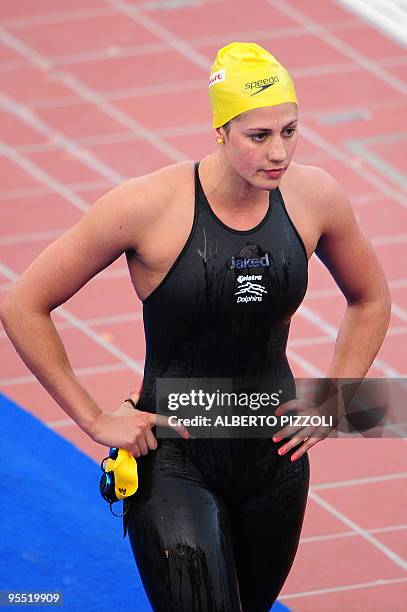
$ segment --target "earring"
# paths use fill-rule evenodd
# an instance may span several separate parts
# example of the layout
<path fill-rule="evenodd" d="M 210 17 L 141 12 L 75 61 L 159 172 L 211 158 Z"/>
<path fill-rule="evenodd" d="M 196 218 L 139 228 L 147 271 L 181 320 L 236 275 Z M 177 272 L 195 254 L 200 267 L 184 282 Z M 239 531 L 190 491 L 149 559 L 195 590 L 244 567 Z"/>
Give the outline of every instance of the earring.
<path fill-rule="evenodd" d="M 223 143 L 225 142 L 223 138 L 219 137 L 217 139 L 217 143 L 221 145 L 221 144 L 225 144 Z"/>

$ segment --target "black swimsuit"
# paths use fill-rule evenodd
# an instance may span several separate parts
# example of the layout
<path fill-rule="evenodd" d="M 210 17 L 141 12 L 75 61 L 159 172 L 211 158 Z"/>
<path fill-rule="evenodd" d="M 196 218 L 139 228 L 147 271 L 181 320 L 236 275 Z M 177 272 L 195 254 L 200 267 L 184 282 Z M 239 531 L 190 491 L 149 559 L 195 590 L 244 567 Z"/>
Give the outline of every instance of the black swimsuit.
<path fill-rule="evenodd" d="M 186 440 L 179 438 L 158 438 L 158 448 L 137 459 L 139 471 L 139 491 L 124 503 L 124 526 L 128 533 L 141 578 L 155 612 L 268 612 L 281 589 L 293 562 L 298 545 L 308 491 L 309 467 L 307 455 L 292 463 L 289 454 L 280 457 L 276 451 L 283 442 L 276 444 L 269 438 L 199 438 Z M 269 207 L 263 220 L 253 229 L 242 231 L 229 228 L 218 219 L 210 207 L 202 188 L 196 163 L 195 170 L 195 210 L 193 226 L 187 242 L 165 278 L 143 303 L 146 349 L 144 381 L 138 409 L 155 413 L 157 379 L 173 378 L 234 379 L 255 381 L 257 388 L 281 386 L 285 389 L 284 401 L 295 396 L 295 385 L 285 353 L 291 317 L 302 301 L 307 287 L 307 255 L 302 241 L 288 215 L 279 188 L 269 192 Z"/>

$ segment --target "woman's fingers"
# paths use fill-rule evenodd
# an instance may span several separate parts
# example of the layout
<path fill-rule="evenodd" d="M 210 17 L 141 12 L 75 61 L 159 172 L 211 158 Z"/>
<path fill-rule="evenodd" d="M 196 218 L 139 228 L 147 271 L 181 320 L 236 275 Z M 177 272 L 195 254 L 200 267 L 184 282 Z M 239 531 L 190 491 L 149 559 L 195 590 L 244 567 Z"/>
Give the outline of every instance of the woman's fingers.
<path fill-rule="evenodd" d="M 304 441 L 307 436 L 304 430 L 302 430 L 302 434 L 292 438 L 278 449 L 278 454 L 283 455 L 293 448 L 304 442 Z"/>
<path fill-rule="evenodd" d="M 277 416 L 281 416 L 285 415 L 288 411 L 297 411 L 299 407 L 299 401 L 298 399 L 294 399 L 283 403 L 275 410 L 274 414 Z"/>
<path fill-rule="evenodd" d="M 136 443 L 134 444 L 133 445 L 131 451 L 130 451 L 132 455 L 136 458 L 140 456 L 141 456 L 141 452 L 138 444 Z"/>
<path fill-rule="evenodd" d="M 158 446 L 157 440 L 149 426 L 145 436 L 146 442 L 148 449 L 152 450 L 156 450 Z"/>
<path fill-rule="evenodd" d="M 138 446 L 142 455 L 146 455 L 148 452 L 148 447 L 145 438 L 140 438 L 138 441 Z"/>
<path fill-rule="evenodd" d="M 284 404 L 284 412 L 292 412 L 292 414 L 287 416 L 281 412 L 275 412 L 276 415 L 281 417 L 280 425 L 282 429 L 273 434 L 273 441 L 278 442 L 287 437 L 298 436 L 301 430 L 314 433 L 318 431 L 321 426 L 327 427 L 323 420 L 323 415 L 312 403 L 300 402 L 297 399 Z M 306 435 L 310 435 L 308 432 Z"/>
<path fill-rule="evenodd" d="M 291 456 L 291 461 L 295 461 L 297 460 L 314 445 L 320 440 L 315 439 L 307 438 L 305 439 L 304 439 L 302 444 Z"/>
<path fill-rule="evenodd" d="M 304 429 L 299 432 L 301 435 L 295 436 L 277 450 L 280 455 L 284 455 L 288 452 L 295 447 L 299 446 L 291 456 L 292 461 L 296 460 L 299 458 L 307 451 L 318 442 L 326 437 L 326 432 L 322 432 L 317 428 L 312 431 L 305 431 Z"/>
<path fill-rule="evenodd" d="M 169 427 L 175 430 L 180 435 L 186 439 L 190 437 L 188 430 L 182 425 L 171 425 L 168 421 L 168 417 L 162 415 L 158 415 L 154 413 L 144 413 L 147 417 L 150 428 L 158 425 L 162 427 Z M 153 434 L 150 430 L 151 436 L 149 433 L 146 442 L 148 448 L 153 449 L 157 449 L 157 441 Z M 134 388 L 130 390 L 129 397 L 137 404 L 139 400 L 140 396 L 139 392 Z"/>
<path fill-rule="evenodd" d="M 188 430 L 186 429 L 184 425 L 172 425 L 168 422 L 169 417 L 163 415 L 159 415 L 154 413 L 148 413 L 149 422 L 151 427 L 156 426 L 171 428 L 175 430 L 178 434 L 186 439 L 190 437 Z"/>

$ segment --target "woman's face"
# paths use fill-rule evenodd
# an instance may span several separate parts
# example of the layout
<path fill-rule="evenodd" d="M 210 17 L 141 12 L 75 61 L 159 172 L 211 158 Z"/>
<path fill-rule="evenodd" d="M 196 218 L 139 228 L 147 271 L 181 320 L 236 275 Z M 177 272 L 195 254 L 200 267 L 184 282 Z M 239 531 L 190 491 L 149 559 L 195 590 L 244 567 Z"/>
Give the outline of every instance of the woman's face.
<path fill-rule="evenodd" d="M 284 103 L 279 105 L 251 110 L 241 114 L 231 122 L 228 135 L 222 127 L 218 130 L 225 140 L 223 151 L 234 170 L 244 179 L 254 187 L 271 190 L 277 187 L 294 154 L 297 142 L 297 132 L 298 112 L 297 105 L 293 103 Z"/>

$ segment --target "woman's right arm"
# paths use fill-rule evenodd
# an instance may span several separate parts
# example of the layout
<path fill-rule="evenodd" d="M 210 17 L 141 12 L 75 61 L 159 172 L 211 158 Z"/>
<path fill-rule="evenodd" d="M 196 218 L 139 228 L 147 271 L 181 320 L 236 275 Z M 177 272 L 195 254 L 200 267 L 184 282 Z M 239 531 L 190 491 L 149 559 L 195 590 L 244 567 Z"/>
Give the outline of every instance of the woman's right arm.
<path fill-rule="evenodd" d="M 155 447 L 155 439 L 151 431 L 155 415 L 133 410 L 128 416 L 119 416 L 106 413 L 99 407 L 79 381 L 72 368 L 64 346 L 49 313 L 76 293 L 93 277 L 108 266 L 127 250 L 137 251 L 137 237 L 142 234 L 143 223 L 148 222 L 148 205 L 146 194 L 142 194 L 138 188 L 138 179 L 131 179 L 108 192 L 95 203 L 76 225 L 50 245 L 40 254 L 16 282 L 0 306 L 0 316 L 7 334 L 24 362 L 59 405 L 79 426 L 95 440 L 108 446 L 114 446 L 142 452 Z"/>

